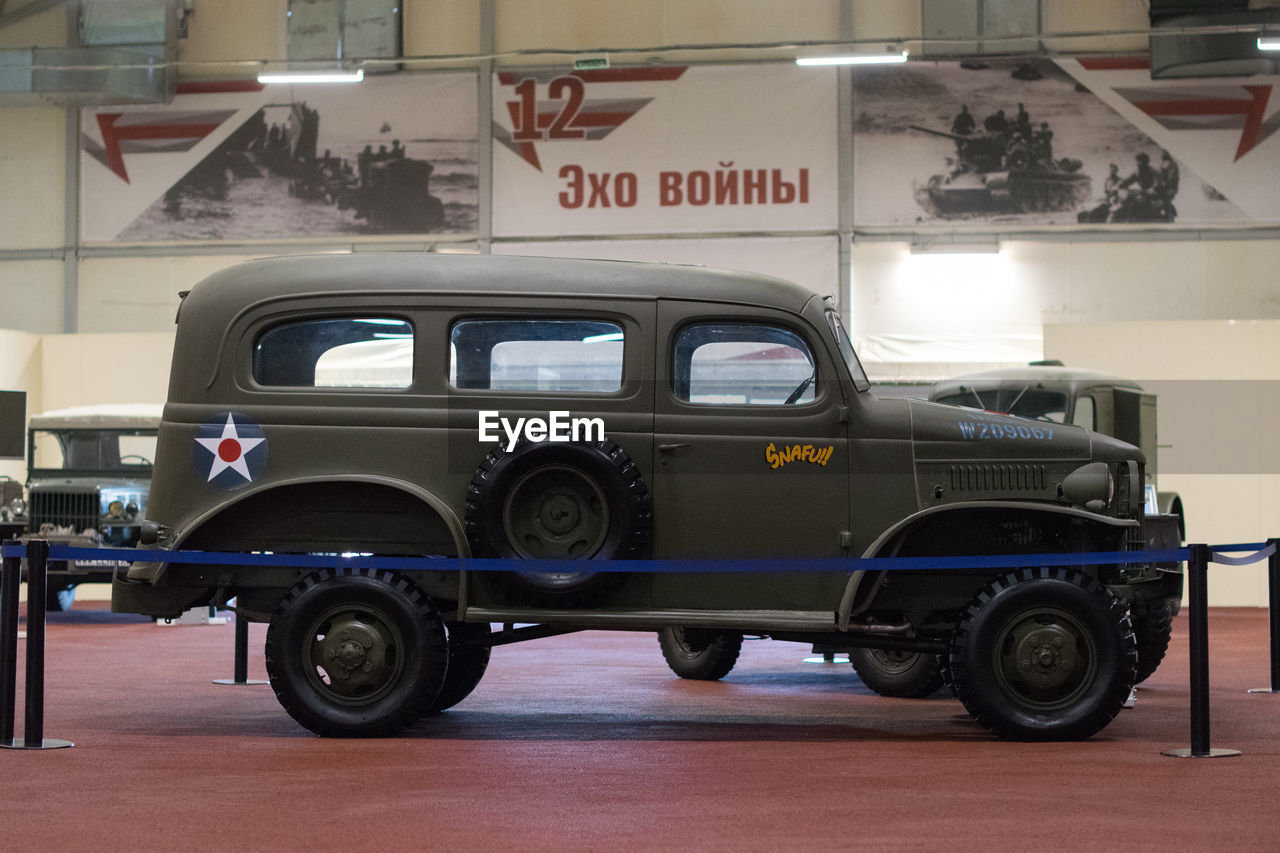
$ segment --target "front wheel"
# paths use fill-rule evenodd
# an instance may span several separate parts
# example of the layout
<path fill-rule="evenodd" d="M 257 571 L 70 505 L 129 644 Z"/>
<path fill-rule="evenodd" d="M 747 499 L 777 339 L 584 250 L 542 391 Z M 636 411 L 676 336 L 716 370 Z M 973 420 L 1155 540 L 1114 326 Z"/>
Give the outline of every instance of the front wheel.
<path fill-rule="evenodd" d="M 953 685 L 966 710 L 990 731 L 1003 738 L 1019 740 L 1070 740 L 1087 738 L 1105 727 L 1124 705 L 1135 680 L 1137 653 L 1130 620 L 1125 608 L 1095 580 L 1077 570 L 1065 568 L 1039 568 L 1014 571 L 988 584 L 965 609 L 955 630 L 949 657 Z"/>
<path fill-rule="evenodd" d="M 681 677 L 687 679 L 715 681 L 724 677 L 732 670 L 740 653 L 743 641 L 741 634 L 696 628 L 668 627 L 658 631 L 659 642 L 663 655 L 672 671 Z"/>
<path fill-rule="evenodd" d="M 855 671 L 866 686 L 879 695 L 903 698 L 924 698 L 936 693 L 944 684 L 939 655 L 917 652 L 861 648 L 851 648 L 849 652 L 850 661 Z"/>
<path fill-rule="evenodd" d="M 285 596 L 271 620 L 266 637 L 266 666 L 272 687 L 285 710 L 303 726 L 322 736 L 349 737 L 391 736 L 410 725 L 430 709 L 444 685 L 448 654 L 444 628 L 436 608 L 415 585 L 394 572 L 339 569 L 321 571 L 304 578 Z"/>
<path fill-rule="evenodd" d="M 1173 613 L 1167 601 L 1163 600 L 1149 602 L 1147 611 L 1142 617 L 1134 620 L 1133 625 L 1138 651 L 1138 663 L 1135 683 L 1142 683 L 1154 674 L 1166 655 L 1172 637 Z"/>

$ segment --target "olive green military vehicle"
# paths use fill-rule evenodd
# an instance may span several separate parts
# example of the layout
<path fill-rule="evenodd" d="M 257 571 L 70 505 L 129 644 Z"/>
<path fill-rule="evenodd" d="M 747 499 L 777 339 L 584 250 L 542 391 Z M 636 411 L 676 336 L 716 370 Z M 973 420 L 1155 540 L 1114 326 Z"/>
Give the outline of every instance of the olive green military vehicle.
<path fill-rule="evenodd" d="M 749 274 L 652 264 L 420 254 L 275 258 L 231 267 L 197 284 L 182 303 L 142 545 L 154 549 L 313 555 L 379 555 L 376 569 L 339 559 L 321 570 L 220 559 L 216 566 L 161 559 L 115 573 L 113 609 L 162 617 L 233 599 L 245 618 L 268 622 L 265 663 L 278 699 L 298 723 L 324 736 L 386 736 L 464 699 L 482 678 L 493 646 L 586 629 L 678 632 L 695 659 L 722 633 L 946 655 L 957 696 L 987 729 L 1014 740 L 1087 738 L 1110 722 L 1129 695 L 1138 661 L 1129 610 L 1138 597 L 1171 593 L 1168 576 L 1148 565 L 948 567 L 955 557 L 1135 550 L 1144 547 L 1143 455 L 1136 447 L 1082 428 L 909 400 L 876 399 L 831 302 L 793 284 Z M 842 561 L 859 556 L 925 557 L 923 571 L 869 571 Z M 412 571 L 395 567 L 394 557 L 413 557 Z"/>
<path fill-rule="evenodd" d="M 45 412 L 31 417 L 28 426 L 28 467 L 26 521 L 28 535 L 59 545 L 78 548 L 136 546 L 148 500 L 149 480 L 162 408 L 156 404 L 127 403 L 84 406 Z M 49 563 L 45 608 L 52 612 L 71 609 L 79 583 L 109 583 L 118 564 L 115 559 L 80 558 Z"/>

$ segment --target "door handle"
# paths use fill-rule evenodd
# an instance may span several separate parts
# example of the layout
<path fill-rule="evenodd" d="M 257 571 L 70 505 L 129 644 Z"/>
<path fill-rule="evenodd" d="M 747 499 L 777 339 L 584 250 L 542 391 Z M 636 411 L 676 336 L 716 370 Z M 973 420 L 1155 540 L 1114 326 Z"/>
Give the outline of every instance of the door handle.
<path fill-rule="evenodd" d="M 669 453 L 691 446 L 686 443 L 664 443 L 658 445 L 658 451 L 662 453 Z"/>

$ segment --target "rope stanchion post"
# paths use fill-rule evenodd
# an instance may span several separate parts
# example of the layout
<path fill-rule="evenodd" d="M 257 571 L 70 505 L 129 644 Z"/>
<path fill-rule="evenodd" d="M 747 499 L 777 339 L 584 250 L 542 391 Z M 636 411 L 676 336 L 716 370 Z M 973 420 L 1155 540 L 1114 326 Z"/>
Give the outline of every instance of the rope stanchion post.
<path fill-rule="evenodd" d="M 1191 545 L 1187 573 L 1189 624 L 1190 677 L 1190 748 L 1175 748 L 1162 752 L 1165 756 L 1194 758 L 1239 756 L 1239 751 L 1230 749 L 1215 749 L 1210 747 L 1210 724 L 1207 595 L 1207 569 L 1213 555 L 1210 546 L 1203 544 Z"/>
<path fill-rule="evenodd" d="M 233 670 L 233 679 L 215 679 L 213 683 L 221 685 L 232 685 L 236 686 L 249 685 L 260 685 L 269 684 L 266 680 L 256 679 L 250 680 L 247 676 L 247 652 L 249 623 L 242 615 L 237 614 L 235 620 L 235 640 Z"/>
<path fill-rule="evenodd" d="M 1280 693 L 1280 547 L 1268 557 L 1270 669 L 1270 686 L 1266 688 L 1255 688 L 1247 691 L 1251 693 Z M 1280 541 L 1272 537 L 1267 544 L 1275 547 Z"/>
<path fill-rule="evenodd" d="M 14 736 L 16 698 L 17 660 L 18 603 L 21 569 L 21 557 L 7 557 L 3 558 L 2 574 L 0 578 L 0 744 L 12 744 Z"/>
<path fill-rule="evenodd" d="M 25 669 L 25 713 L 23 738 L 12 738 L 8 744 L 0 743 L 0 748 L 32 750 L 71 747 L 73 743 L 65 740 L 44 738 L 44 711 L 45 603 L 46 599 L 49 544 L 46 540 L 31 540 L 27 545 L 27 643 Z"/>

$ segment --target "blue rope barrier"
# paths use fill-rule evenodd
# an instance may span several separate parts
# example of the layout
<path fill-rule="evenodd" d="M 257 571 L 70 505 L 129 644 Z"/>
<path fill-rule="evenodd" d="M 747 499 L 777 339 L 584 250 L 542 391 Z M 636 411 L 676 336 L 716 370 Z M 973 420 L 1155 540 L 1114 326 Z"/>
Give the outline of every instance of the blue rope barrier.
<path fill-rule="evenodd" d="M 125 563 L 142 562 L 319 568 L 393 569 L 403 571 L 423 571 L 580 572 L 589 564 L 591 572 L 816 572 L 957 570 L 1054 566 L 1182 562 L 1189 559 L 1189 548 L 1097 552 L 962 556 L 848 558 L 623 560 L 537 560 L 482 558 L 414 557 L 350 554 L 281 554 L 121 548 L 90 548 L 53 545 L 50 549 L 49 560 L 112 560 Z M 0 546 L 3 557 L 25 557 L 25 544 L 13 543 Z M 1261 552 L 1248 561 L 1265 558 Z"/>
<path fill-rule="evenodd" d="M 1228 557 L 1217 553 L 1218 546 L 1211 547 L 1213 562 L 1227 565 L 1238 566 L 1258 562 L 1269 557 L 1276 552 L 1276 543 L 1261 543 L 1259 550 L 1252 554 L 1242 557 Z"/>

